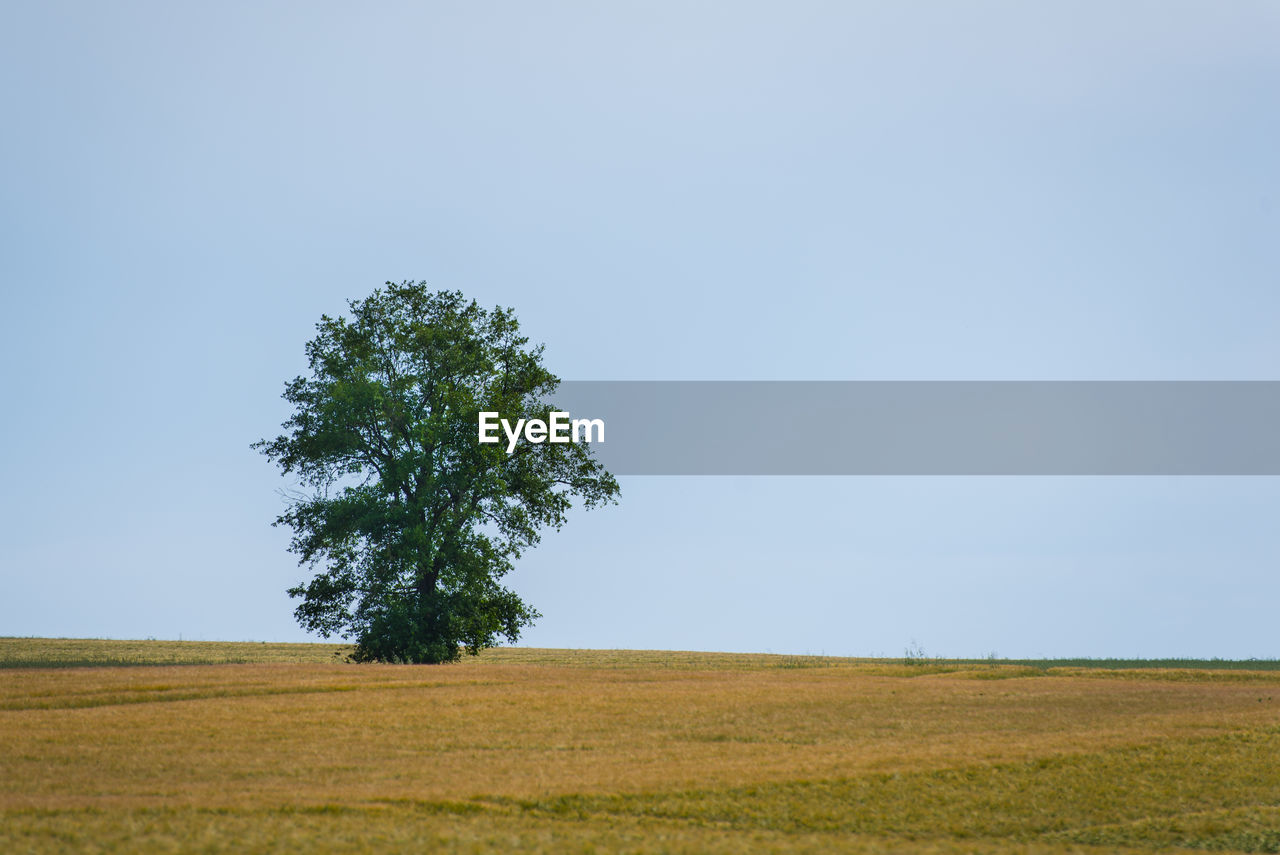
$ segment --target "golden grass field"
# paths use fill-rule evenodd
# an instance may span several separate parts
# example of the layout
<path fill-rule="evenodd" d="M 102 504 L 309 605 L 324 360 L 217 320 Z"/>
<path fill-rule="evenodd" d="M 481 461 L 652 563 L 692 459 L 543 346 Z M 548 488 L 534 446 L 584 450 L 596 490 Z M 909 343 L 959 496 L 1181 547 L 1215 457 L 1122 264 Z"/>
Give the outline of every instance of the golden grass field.
<path fill-rule="evenodd" d="M 0 852 L 568 852 L 1043 853 L 1188 850 L 1280 852 L 1280 672 L 1246 670 L 1046 668 L 990 663 L 961 664 L 698 653 L 500 649 L 447 667 L 345 664 L 340 646 L 0 639 Z"/>

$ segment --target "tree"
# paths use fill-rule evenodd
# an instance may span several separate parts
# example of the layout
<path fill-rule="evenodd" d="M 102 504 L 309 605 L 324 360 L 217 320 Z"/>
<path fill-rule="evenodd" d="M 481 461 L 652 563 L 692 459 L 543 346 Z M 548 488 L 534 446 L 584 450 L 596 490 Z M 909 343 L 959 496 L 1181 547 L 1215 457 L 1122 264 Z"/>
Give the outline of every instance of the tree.
<path fill-rule="evenodd" d="M 496 644 L 499 634 L 511 641 L 540 614 L 498 583 L 525 549 L 538 544 L 540 528 L 560 528 L 576 496 L 588 508 L 617 500 L 618 482 L 593 458 L 589 445 L 576 443 L 519 444 L 511 454 L 504 444 L 478 443 L 478 413 L 491 410 L 508 419 L 548 417 L 547 399 L 560 381 L 542 365 L 543 346 L 530 347 L 510 309 L 484 310 L 458 292 L 430 292 L 424 283 L 387 283 L 366 299 L 349 302 L 351 318 L 323 316 L 306 348 L 311 374 L 288 381 L 283 397 L 297 409 L 277 437 L 253 445 L 310 491 L 289 493 L 290 506 L 274 523 L 294 529 L 290 550 L 317 573 L 308 583 L 290 589 L 298 622 L 310 631 L 354 639 L 356 661 L 447 662 Z"/>

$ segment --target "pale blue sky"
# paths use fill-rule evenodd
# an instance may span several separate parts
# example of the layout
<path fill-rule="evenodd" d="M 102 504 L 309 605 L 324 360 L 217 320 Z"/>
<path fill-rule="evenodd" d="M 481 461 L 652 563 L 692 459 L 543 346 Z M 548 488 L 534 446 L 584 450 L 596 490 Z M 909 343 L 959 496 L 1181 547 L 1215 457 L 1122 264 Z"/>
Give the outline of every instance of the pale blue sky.
<path fill-rule="evenodd" d="M 283 589 L 303 578 L 274 519 L 282 479 L 247 444 L 274 431 L 287 413 L 279 391 L 301 368 L 314 321 L 389 279 L 420 279 L 514 309 L 554 370 L 569 379 L 1280 379 L 1280 6 L 1269 2 L 607 3 L 222 4 L 7 3 L 0 17 L 0 273 L 5 417 L 0 423 L 0 634 L 302 640 Z M 510 582 L 546 615 L 524 640 L 542 646 L 684 648 L 899 655 L 912 639 L 938 655 L 1280 656 L 1273 614 L 1280 597 L 1280 483 L 1270 478 L 625 478 L 620 506 L 578 516 L 524 560 Z"/>

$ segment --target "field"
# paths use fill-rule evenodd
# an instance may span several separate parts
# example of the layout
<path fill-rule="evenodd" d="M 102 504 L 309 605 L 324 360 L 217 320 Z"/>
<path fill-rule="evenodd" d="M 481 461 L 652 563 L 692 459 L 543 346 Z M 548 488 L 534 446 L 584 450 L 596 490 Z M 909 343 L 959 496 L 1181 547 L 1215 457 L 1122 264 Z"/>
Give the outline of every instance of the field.
<path fill-rule="evenodd" d="M 0 639 L 0 852 L 764 852 L 1043 853 L 1190 850 L 1280 852 L 1280 673 L 1276 663 L 1024 662 L 899 661 L 693 653 L 500 649 L 449 667 L 347 665 L 338 646 Z"/>

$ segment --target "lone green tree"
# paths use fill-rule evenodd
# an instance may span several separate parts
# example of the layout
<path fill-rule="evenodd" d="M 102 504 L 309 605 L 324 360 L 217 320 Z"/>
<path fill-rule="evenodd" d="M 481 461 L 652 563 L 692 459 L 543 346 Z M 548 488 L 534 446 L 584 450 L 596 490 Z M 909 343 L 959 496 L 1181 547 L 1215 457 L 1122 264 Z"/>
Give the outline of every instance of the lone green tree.
<path fill-rule="evenodd" d="M 294 616 L 308 630 L 355 640 L 355 660 L 440 663 L 495 645 L 500 634 L 512 642 L 539 614 L 499 582 L 523 551 L 539 542 L 539 529 L 561 527 L 576 496 L 586 508 L 617 500 L 618 483 L 592 456 L 589 444 L 521 444 L 509 455 L 505 443 L 480 444 L 477 429 L 479 411 L 498 411 L 504 419 L 546 417 L 558 379 L 542 365 L 543 346 L 530 347 L 510 309 L 484 309 L 457 292 L 431 292 L 424 283 L 386 283 L 365 300 L 349 302 L 350 318 L 323 316 L 306 348 L 311 374 L 288 381 L 283 397 L 296 408 L 278 437 L 253 444 L 301 484 L 276 524 L 293 528 L 291 549 L 316 575 L 288 592 L 300 601 Z"/>

